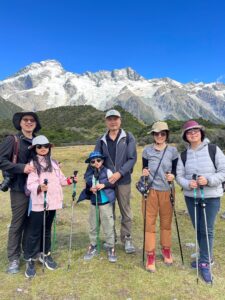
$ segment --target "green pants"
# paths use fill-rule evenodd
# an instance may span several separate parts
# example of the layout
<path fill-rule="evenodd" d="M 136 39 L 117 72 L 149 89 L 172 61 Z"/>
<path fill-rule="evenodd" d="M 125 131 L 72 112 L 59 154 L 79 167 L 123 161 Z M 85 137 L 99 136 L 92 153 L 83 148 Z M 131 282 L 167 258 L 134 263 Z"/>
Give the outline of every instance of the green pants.
<path fill-rule="evenodd" d="M 111 203 L 106 204 L 98 206 L 99 208 L 99 224 L 101 224 L 105 237 L 106 246 L 109 247 L 114 247 L 115 241 L 114 228 L 113 207 Z M 97 244 L 97 236 L 96 215 L 96 207 L 93 205 L 90 206 L 89 223 L 90 229 L 89 234 L 90 242 L 93 246 Z"/>

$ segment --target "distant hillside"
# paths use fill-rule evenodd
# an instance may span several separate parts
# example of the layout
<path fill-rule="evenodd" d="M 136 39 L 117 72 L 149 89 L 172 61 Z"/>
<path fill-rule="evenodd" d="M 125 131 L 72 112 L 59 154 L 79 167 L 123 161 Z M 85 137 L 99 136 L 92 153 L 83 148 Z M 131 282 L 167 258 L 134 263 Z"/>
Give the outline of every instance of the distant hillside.
<path fill-rule="evenodd" d="M 64 107 L 60 107 L 38 112 L 39 117 L 43 128 L 40 133 L 44 134 L 56 145 L 92 144 L 94 144 L 98 137 L 105 132 L 105 112 L 100 111 L 91 106 L 66 106 Z M 121 111 L 122 117 L 123 128 L 132 132 L 137 137 L 139 136 L 139 132 L 143 130 L 146 125 L 138 120 L 129 113 L 119 107 L 115 107 Z M 0 119 L 0 139 L 4 134 L 15 132 L 10 120 L 4 121 Z"/>
<path fill-rule="evenodd" d="M 5 100 L 1 97 L 0 98 L 0 119 L 11 119 L 14 113 L 23 110 L 22 108 L 10 102 Z"/>

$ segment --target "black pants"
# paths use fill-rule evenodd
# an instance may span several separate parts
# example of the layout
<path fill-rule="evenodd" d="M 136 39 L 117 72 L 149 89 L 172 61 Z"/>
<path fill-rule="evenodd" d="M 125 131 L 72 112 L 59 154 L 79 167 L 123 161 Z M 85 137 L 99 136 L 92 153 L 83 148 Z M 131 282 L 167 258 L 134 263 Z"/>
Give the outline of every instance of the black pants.
<path fill-rule="evenodd" d="M 24 247 L 25 247 L 26 242 L 27 230 L 27 221 L 28 217 L 27 215 L 29 199 L 24 193 L 20 192 L 11 191 L 10 194 L 11 203 L 12 217 L 11 223 L 9 228 L 8 239 L 8 244 L 7 249 L 9 262 L 15 259 L 19 259 L 19 258 L 21 254 L 21 239 L 22 241 L 23 250 L 25 251 Z"/>
<path fill-rule="evenodd" d="M 24 254 L 24 258 L 27 260 L 31 258 L 36 258 L 36 257 L 39 252 L 43 252 L 43 222 L 44 212 L 37 212 L 31 211 L 30 215 L 28 219 L 28 229 L 29 227 L 28 235 L 26 241 L 26 245 Z M 45 254 L 46 254 L 51 251 L 51 230 L 56 210 L 50 210 L 50 211 L 46 211 L 46 219 L 45 240 Z"/>

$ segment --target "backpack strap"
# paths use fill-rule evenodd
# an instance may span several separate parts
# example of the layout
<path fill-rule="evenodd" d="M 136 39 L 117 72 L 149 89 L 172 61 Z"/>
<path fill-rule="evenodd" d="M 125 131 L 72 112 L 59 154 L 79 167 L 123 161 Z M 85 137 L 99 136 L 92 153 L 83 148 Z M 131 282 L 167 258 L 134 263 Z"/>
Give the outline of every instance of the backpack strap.
<path fill-rule="evenodd" d="M 208 145 L 208 149 L 210 157 L 214 165 L 215 169 L 217 169 L 215 162 L 215 159 L 217 147 L 215 144 L 209 143 Z"/>
<path fill-rule="evenodd" d="M 183 163 L 183 164 L 185 168 L 185 164 L 187 159 L 187 149 L 182 152 L 181 153 L 180 157 L 181 155 L 181 159 Z"/>
<path fill-rule="evenodd" d="M 13 135 L 14 141 L 13 151 L 12 160 L 13 163 L 17 163 L 18 156 L 19 150 L 19 140 L 17 136 L 15 135 Z"/>

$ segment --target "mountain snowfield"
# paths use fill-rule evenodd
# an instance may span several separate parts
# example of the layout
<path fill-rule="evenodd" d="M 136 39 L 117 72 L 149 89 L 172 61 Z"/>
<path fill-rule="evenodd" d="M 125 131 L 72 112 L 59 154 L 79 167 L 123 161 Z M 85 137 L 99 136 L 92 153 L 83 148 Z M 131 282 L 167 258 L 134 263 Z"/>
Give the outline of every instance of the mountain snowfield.
<path fill-rule="evenodd" d="M 185 119 L 202 117 L 218 123 L 225 122 L 225 84 L 215 82 L 206 84 L 202 83 L 190 83 L 184 84 L 168 78 L 154 79 L 147 79 L 141 76 L 131 68 L 118 69 L 111 71 L 87 72 L 80 74 L 65 71 L 60 63 L 55 60 L 46 60 L 39 63 L 32 63 L 12 76 L 0 82 L 0 96 L 9 101 L 27 110 L 37 111 L 60 106 L 83 105 L 91 105 L 98 109 L 104 110 L 118 104 L 138 118 L 150 123 L 156 120 L 171 119 Z"/>

